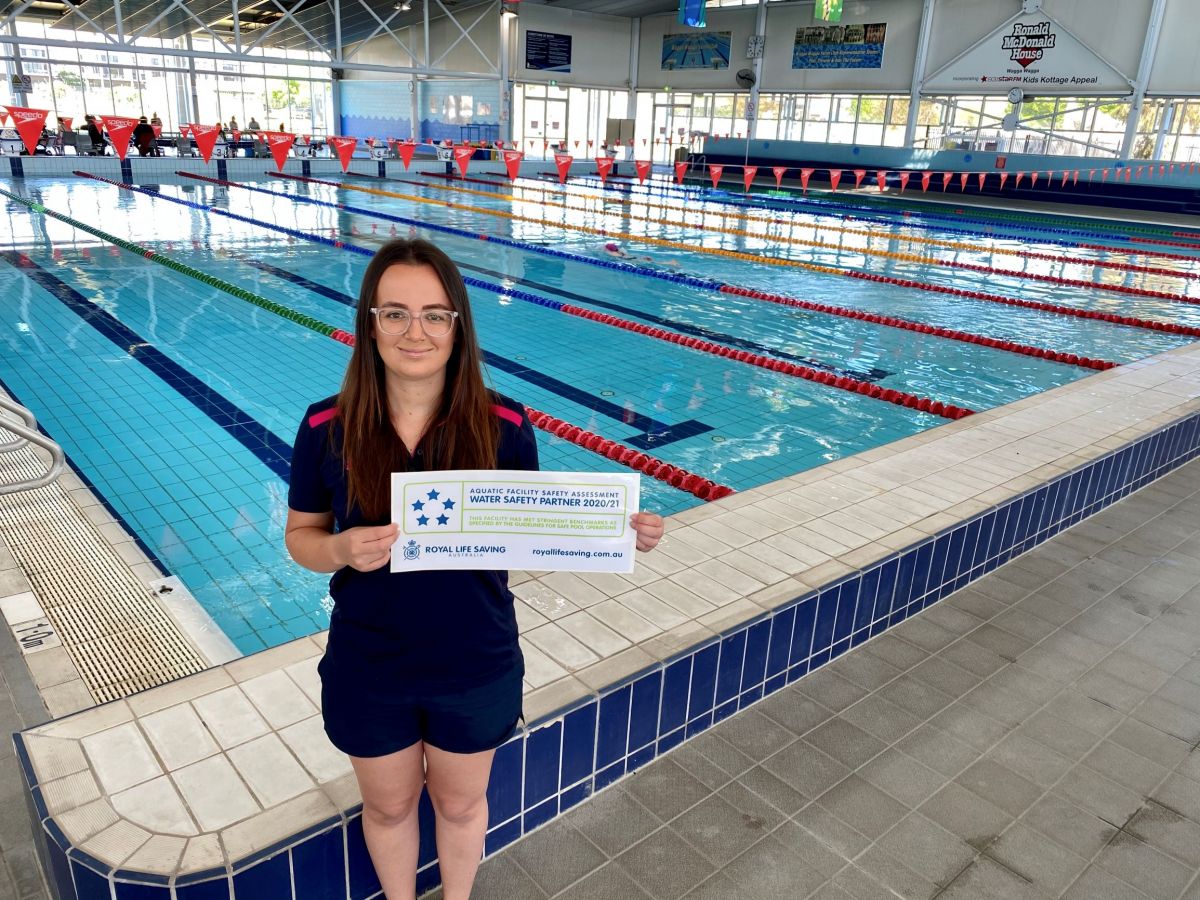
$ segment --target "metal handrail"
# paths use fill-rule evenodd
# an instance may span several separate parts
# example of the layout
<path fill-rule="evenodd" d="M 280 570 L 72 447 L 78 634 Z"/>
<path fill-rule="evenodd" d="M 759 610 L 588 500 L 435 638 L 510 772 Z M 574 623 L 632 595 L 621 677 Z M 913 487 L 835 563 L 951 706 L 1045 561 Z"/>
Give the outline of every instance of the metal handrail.
<path fill-rule="evenodd" d="M 0 397 L 0 408 L 14 413 L 23 419 L 27 428 L 37 429 L 36 421 L 33 415 L 28 409 L 5 400 L 5 398 Z M 16 450 L 25 445 L 26 440 L 19 436 L 0 444 L 0 453 Z"/>
<path fill-rule="evenodd" d="M 0 445 L 0 452 L 12 451 L 28 443 L 41 447 L 51 454 L 51 464 L 46 474 L 38 478 L 20 480 L 10 484 L 0 484 L 0 495 L 12 494 L 20 491 L 42 487 L 52 483 L 60 476 L 65 468 L 65 454 L 59 445 L 36 430 L 36 420 L 28 409 L 0 396 L 0 409 L 14 413 L 27 423 L 23 425 L 0 416 L 0 428 L 15 434 L 16 438 Z"/>

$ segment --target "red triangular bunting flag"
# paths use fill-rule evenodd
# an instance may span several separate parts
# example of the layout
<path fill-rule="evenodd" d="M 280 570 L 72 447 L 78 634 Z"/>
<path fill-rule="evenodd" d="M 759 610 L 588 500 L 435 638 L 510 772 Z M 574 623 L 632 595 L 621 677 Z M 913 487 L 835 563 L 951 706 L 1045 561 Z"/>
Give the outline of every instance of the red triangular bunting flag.
<path fill-rule="evenodd" d="M 1102 182 L 1108 180 L 1109 175 L 1109 171 L 1110 170 L 1106 169 L 1101 170 L 1102 178 Z"/>
<path fill-rule="evenodd" d="M 397 152 L 405 171 L 407 171 L 410 165 L 414 155 L 416 146 L 415 142 L 410 141 L 398 142 L 396 146 Z"/>
<path fill-rule="evenodd" d="M 598 173 L 602 183 L 606 183 L 606 179 L 611 172 L 613 167 L 614 161 L 613 157 L 604 156 L 595 158 Z"/>
<path fill-rule="evenodd" d="M 855 176 L 855 188 L 858 189 L 861 185 L 866 173 L 866 169 L 855 169 L 853 172 Z"/>
<path fill-rule="evenodd" d="M 1146 166 L 1138 166 L 1136 170 L 1135 177 L 1141 178 L 1143 175 Z"/>
<path fill-rule="evenodd" d="M 1002 192 L 1008 178 L 1008 172 L 1001 172 L 999 182 L 999 188 Z"/>
<path fill-rule="evenodd" d="M 952 172 L 942 172 L 942 188 L 943 192 L 947 192 L 948 185 L 952 177 Z"/>
<path fill-rule="evenodd" d="M 68 131 L 72 130 L 73 117 L 60 117 L 63 124 L 64 129 Z M 161 131 L 161 126 L 155 126 L 158 130 L 159 134 Z M 1173 165 L 1172 170 L 1173 172 Z"/>
<path fill-rule="evenodd" d="M 510 180 L 514 180 L 519 177 L 520 165 L 524 155 L 520 150 L 504 150 L 502 153 L 507 172 Z"/>
<path fill-rule="evenodd" d="M 674 163 L 675 179 L 676 184 L 682 184 L 684 175 L 688 167 L 689 163 L 684 161 Z"/>
<path fill-rule="evenodd" d="M 133 131 L 138 123 L 137 119 L 127 117 L 111 116 L 105 119 L 105 126 L 114 149 L 120 159 L 125 160 L 129 147 L 129 141 Z"/>
<path fill-rule="evenodd" d="M 929 186 L 933 173 L 929 171 L 922 172 L 921 181 L 921 186 L 922 192 L 926 192 Z"/>
<path fill-rule="evenodd" d="M 773 166 L 772 171 L 776 179 L 777 189 L 781 186 L 782 179 L 787 171 L 787 166 Z M 803 169 L 802 171 L 802 179 L 803 177 Z M 809 171 L 811 175 L 811 170 L 809 170 Z"/>
<path fill-rule="evenodd" d="M 743 172 L 743 179 L 746 192 L 748 192 L 757 172 L 757 166 L 745 166 Z"/>
<path fill-rule="evenodd" d="M 202 158 L 206 163 L 210 162 L 219 130 L 219 126 L 190 123 L 186 127 L 190 133 Z"/>
<path fill-rule="evenodd" d="M 1079 170 L 1073 170 L 1072 177 L 1072 182 L 1073 186 L 1077 185 L 1079 177 Z"/>
<path fill-rule="evenodd" d="M 571 165 L 573 161 L 573 157 L 567 154 L 555 153 L 554 159 L 559 175 L 560 184 L 565 182 Z"/>
<path fill-rule="evenodd" d="M 1125 169 L 1125 181 L 1128 183 L 1132 178 L 1133 174 L 1133 170 L 1127 166 Z"/>
<path fill-rule="evenodd" d="M 469 145 L 454 147 L 453 152 L 455 161 L 460 170 L 462 176 L 465 178 L 468 172 L 470 162 L 475 152 L 475 148 Z"/>
<path fill-rule="evenodd" d="M 965 192 L 968 176 L 968 172 L 960 172 L 959 175 L 960 187 L 960 191 Z"/>
<path fill-rule="evenodd" d="M 295 139 L 295 134 L 284 132 L 272 132 L 268 131 L 260 133 L 266 142 L 279 171 L 283 170 L 287 155 Z"/>
<path fill-rule="evenodd" d="M 899 174 L 900 186 L 900 192 L 903 193 L 911 177 L 911 173 L 907 171 L 904 171 Z"/>
<path fill-rule="evenodd" d="M 1037 170 L 1031 173 L 1031 187 L 1035 187 L 1040 174 Z"/>
<path fill-rule="evenodd" d="M 809 181 L 815 170 L 814 168 L 802 168 L 800 171 L 800 180 L 803 192 L 807 192 Z"/>
<path fill-rule="evenodd" d="M 1060 184 L 1060 188 L 1066 187 L 1065 186 L 1069 176 L 1069 172 L 1067 170 L 1063 170 Z"/>
<path fill-rule="evenodd" d="M 652 162 L 648 160 L 635 160 L 635 168 L 639 182 L 644 183 L 651 171 L 652 167 Z"/>
<path fill-rule="evenodd" d="M 7 112 L 12 118 L 17 131 L 30 155 L 35 153 L 38 140 L 41 136 L 48 111 L 43 109 L 37 109 L 11 106 L 7 106 Z M 125 141 L 125 147 L 128 148 L 128 132 Z M 124 151 L 120 154 L 124 159 Z"/>
<path fill-rule="evenodd" d="M 876 177 L 879 191 L 885 191 L 887 186 L 886 181 L 886 172 L 882 170 L 879 170 Z"/>
<path fill-rule="evenodd" d="M 348 171 L 348 167 L 357 144 L 358 138 L 350 136 L 330 136 L 326 140 L 333 148 L 340 162 L 344 172 Z"/>
<path fill-rule="evenodd" d="M 1015 188 L 1019 188 L 1022 180 L 1025 176 L 1025 172 L 1017 172 L 1015 183 Z"/>
<path fill-rule="evenodd" d="M 1097 169 L 1089 169 L 1088 178 L 1089 184 L 1093 180 L 1096 170 Z"/>
<path fill-rule="evenodd" d="M 162 125 L 153 125 L 151 126 L 156 140 L 161 139 L 162 131 Z M 70 126 L 65 126 L 68 131 Z"/>
<path fill-rule="evenodd" d="M 978 188 L 981 192 L 984 187 L 986 179 L 986 173 L 980 172 L 978 175 Z"/>
<path fill-rule="evenodd" d="M 841 169 L 829 169 L 829 175 L 831 190 L 836 192 L 843 172 Z"/>
<path fill-rule="evenodd" d="M 708 168 L 713 187 L 716 188 L 718 184 L 722 174 L 724 166 L 717 164 L 710 164 Z"/>

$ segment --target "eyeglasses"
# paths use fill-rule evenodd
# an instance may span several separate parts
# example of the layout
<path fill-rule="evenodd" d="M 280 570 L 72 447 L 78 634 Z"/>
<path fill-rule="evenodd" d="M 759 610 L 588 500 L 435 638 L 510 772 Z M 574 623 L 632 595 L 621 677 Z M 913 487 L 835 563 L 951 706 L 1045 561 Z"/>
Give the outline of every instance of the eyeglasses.
<path fill-rule="evenodd" d="M 375 315 L 380 332 L 391 335 L 403 335 L 409 330 L 413 317 L 406 309 L 394 307 L 371 307 L 370 312 Z M 459 313 L 456 311 L 440 309 L 424 310 L 419 316 L 423 332 L 430 337 L 443 337 L 450 332 Z"/>

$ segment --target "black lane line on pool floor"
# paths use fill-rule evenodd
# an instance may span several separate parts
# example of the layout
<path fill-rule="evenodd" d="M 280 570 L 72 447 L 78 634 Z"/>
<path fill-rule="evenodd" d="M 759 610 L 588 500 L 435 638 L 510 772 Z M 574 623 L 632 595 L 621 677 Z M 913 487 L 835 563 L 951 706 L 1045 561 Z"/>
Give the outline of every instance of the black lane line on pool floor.
<path fill-rule="evenodd" d="M 286 483 L 290 482 L 292 447 L 247 413 L 166 355 L 108 312 L 21 252 L 4 250 L 0 254 L 10 264 L 60 301 L 127 355 L 143 365 L 243 446 Z"/>
<path fill-rule="evenodd" d="M 713 426 L 693 419 L 670 425 L 644 415 L 630 411 L 619 405 L 598 397 L 528 366 L 517 360 L 511 360 L 481 348 L 481 352 L 487 364 L 590 410 L 597 412 L 615 421 L 640 429 L 642 433 L 621 440 L 641 450 L 657 449 L 671 443 L 711 431 Z M 357 299 L 336 289 L 327 287 L 295 273 L 239 253 L 233 258 L 255 268 L 351 308 L 357 307 Z"/>

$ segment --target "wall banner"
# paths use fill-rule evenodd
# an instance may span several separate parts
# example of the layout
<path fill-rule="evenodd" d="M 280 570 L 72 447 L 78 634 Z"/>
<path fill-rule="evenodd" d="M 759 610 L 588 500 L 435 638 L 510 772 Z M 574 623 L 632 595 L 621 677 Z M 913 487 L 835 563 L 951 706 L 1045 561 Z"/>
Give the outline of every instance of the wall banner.
<path fill-rule="evenodd" d="M 572 60 L 572 36 L 568 35 L 530 30 L 525 33 L 525 69 L 565 73 L 570 73 Z"/>
<path fill-rule="evenodd" d="M 798 28 L 796 31 L 791 69 L 882 68 L 886 27 L 886 23 L 812 26 Z"/>
<path fill-rule="evenodd" d="M 661 69 L 666 70 L 699 69 L 727 69 L 729 65 L 732 31 L 676 34 L 665 34 L 663 38 L 661 60 Z"/>
<path fill-rule="evenodd" d="M 1081 94 L 1128 94 L 1133 90 L 1130 80 L 1095 53 L 1058 22 L 1041 12 L 1027 14 L 1019 13 L 925 80 L 921 88 L 926 93 L 963 92 L 991 94 L 1007 93 L 1019 87 L 1028 94 L 1075 96 Z"/>

